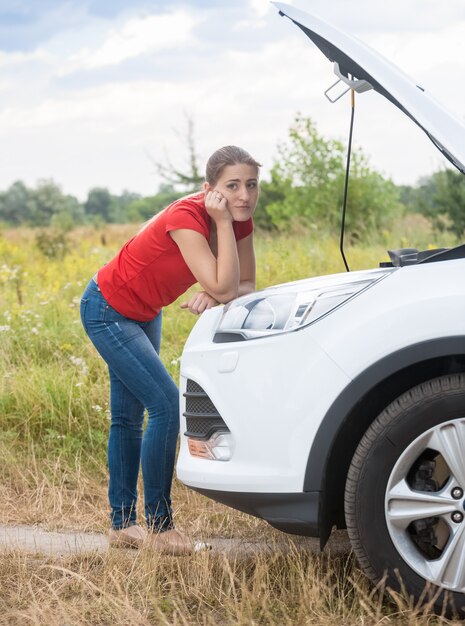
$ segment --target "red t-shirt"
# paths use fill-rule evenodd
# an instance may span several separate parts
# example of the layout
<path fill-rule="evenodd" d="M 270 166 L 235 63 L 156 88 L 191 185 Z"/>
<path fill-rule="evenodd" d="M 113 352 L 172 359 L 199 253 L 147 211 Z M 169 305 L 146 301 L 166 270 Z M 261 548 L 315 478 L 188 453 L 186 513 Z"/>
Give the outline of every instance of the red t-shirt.
<path fill-rule="evenodd" d="M 196 279 L 185 262 L 178 247 L 168 232 L 178 229 L 191 229 L 200 233 L 209 241 L 211 219 L 206 210 L 204 203 L 204 192 L 175 201 L 160 213 L 147 227 L 126 243 L 117 255 L 98 272 L 98 285 L 104 297 L 113 308 L 126 317 L 139 321 L 149 321 L 157 315 L 163 306 L 170 304 L 195 283 Z M 253 222 L 251 218 L 244 222 L 232 222 L 235 236 L 238 241 L 253 232 Z"/>

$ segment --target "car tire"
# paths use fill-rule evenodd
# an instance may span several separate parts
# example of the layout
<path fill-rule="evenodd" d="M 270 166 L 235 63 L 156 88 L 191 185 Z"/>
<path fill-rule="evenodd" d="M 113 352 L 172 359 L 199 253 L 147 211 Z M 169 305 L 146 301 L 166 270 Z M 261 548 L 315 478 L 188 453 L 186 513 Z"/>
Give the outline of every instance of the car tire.
<path fill-rule="evenodd" d="M 449 615 L 465 615 L 465 374 L 453 374 L 429 380 L 407 391 L 390 404 L 371 424 L 357 447 L 349 469 L 345 492 L 345 513 L 348 532 L 353 549 L 361 567 L 372 580 L 398 590 L 403 589 L 419 603 L 428 603 L 436 612 L 444 611 Z"/>

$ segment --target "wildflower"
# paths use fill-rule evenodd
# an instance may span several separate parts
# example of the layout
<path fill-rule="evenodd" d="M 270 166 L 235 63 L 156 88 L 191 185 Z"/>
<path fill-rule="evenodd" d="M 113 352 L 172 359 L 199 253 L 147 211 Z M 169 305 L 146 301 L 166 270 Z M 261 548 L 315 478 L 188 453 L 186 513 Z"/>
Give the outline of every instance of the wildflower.
<path fill-rule="evenodd" d="M 84 365 L 85 365 L 85 361 L 83 358 L 74 356 L 75 355 L 71 355 L 70 354 L 69 359 L 75 366 L 80 367 Z"/>
<path fill-rule="evenodd" d="M 98 413 L 102 411 L 102 407 L 101 406 L 96 404 L 97 405 L 92 405 L 92 409 L 94 409 L 97 413 L 98 411 Z"/>
<path fill-rule="evenodd" d="M 83 385 L 84 384 L 82 381 L 77 383 L 76 382 L 75 387 L 79 387 Z"/>
<path fill-rule="evenodd" d="M 12 328 L 9 325 L 0 325 L 0 332 L 7 332 Z"/>
<path fill-rule="evenodd" d="M 89 369 L 85 361 L 82 357 L 77 357 L 73 355 L 68 356 L 70 362 L 77 367 L 80 368 L 80 373 L 85 376 L 89 373 Z"/>
<path fill-rule="evenodd" d="M 34 334 L 38 334 L 39 331 L 38 330 L 36 327 L 32 327 L 31 329 L 31 333 Z"/>

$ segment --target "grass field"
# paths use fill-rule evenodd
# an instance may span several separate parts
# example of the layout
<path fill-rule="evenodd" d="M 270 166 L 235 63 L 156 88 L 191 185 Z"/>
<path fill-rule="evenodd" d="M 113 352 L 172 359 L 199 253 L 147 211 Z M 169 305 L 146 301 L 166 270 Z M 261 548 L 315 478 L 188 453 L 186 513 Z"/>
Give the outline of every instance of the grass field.
<path fill-rule="evenodd" d="M 349 556 L 310 555 L 264 523 L 209 501 L 175 482 L 173 497 L 178 526 L 196 538 L 221 537 L 265 538 L 276 543 L 276 550 L 254 557 L 228 558 L 208 553 L 177 559 L 146 553 L 110 551 L 107 555 L 88 554 L 62 559 L 45 559 L 15 552 L 0 555 L 0 624 L 288 624 L 446 624 L 446 620 L 418 610 L 399 595 L 374 590 Z M 3 503 L 0 512 L 1 524 L 38 524 L 49 529 L 61 528 L 107 532 L 108 518 L 106 495 L 106 442 L 109 424 L 107 368 L 88 341 L 79 321 L 79 298 L 90 277 L 135 232 L 136 226 L 107 226 L 104 230 L 80 229 L 67 234 L 69 251 L 63 257 L 47 258 L 37 247 L 35 231 L 9 230 L 0 235 L 0 494 Z M 337 242 L 314 233 L 289 236 L 256 236 L 258 287 L 343 270 Z M 373 267 L 386 258 L 387 241 L 394 247 L 417 245 L 424 248 L 438 243 L 425 221 L 413 216 L 398 228 L 401 235 L 383 234 L 386 242 L 348 248 L 347 254 L 352 270 Z M 162 358 L 176 381 L 183 345 L 196 318 L 180 308 L 178 302 L 165 309 Z M 280 548 L 283 540 L 290 542 L 287 551 Z"/>

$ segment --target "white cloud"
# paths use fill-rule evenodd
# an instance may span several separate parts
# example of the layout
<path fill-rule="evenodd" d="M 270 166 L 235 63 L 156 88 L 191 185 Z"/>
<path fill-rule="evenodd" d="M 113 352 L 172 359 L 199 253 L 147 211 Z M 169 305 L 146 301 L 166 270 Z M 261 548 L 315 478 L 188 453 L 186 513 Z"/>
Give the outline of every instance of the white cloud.
<path fill-rule="evenodd" d="M 350 106 L 344 99 L 331 106 L 322 93 L 334 80 L 329 63 L 304 34 L 287 20 L 281 20 L 268 0 L 249 0 L 250 12 L 237 11 L 237 22 L 229 22 L 228 40 L 201 38 L 195 27 L 202 18 L 212 33 L 222 33 L 223 12 L 178 11 L 170 14 L 127 18 L 110 29 L 103 19 L 71 32 L 64 32 L 42 49 L 31 53 L 0 54 L 0 61 L 9 71 L 1 78 L 0 143 L 9 146 L 8 154 L 0 155 L 0 190 L 19 177 L 32 185 L 39 177 L 53 177 L 68 192 L 84 197 L 89 187 L 103 185 L 118 193 L 125 187 L 143 193 L 153 193 L 158 185 L 147 152 L 160 161 L 166 147 L 173 161 L 182 167 L 186 151 L 171 129 L 183 129 L 185 111 L 194 115 L 197 145 L 203 163 L 218 146 L 231 143 L 241 144 L 269 168 L 278 142 L 286 138 L 288 128 L 297 110 L 315 120 L 322 135 L 346 139 Z M 451 109 L 463 109 L 465 86 L 458 78 L 465 70 L 460 52 L 465 38 L 465 21 L 441 22 L 436 28 L 408 29 L 404 23 L 398 29 L 374 17 L 378 7 L 363 0 L 353 0 L 357 11 L 367 10 L 352 17 L 352 24 L 338 24 L 363 39 L 434 93 Z M 437 168 L 440 156 L 421 131 L 396 108 L 376 94 L 370 92 L 357 97 L 355 140 L 372 158 L 372 163 L 399 182 L 409 182 Z M 151 55 L 148 74 L 122 76 L 118 63 Z M 151 61 L 161 49 L 169 49 L 168 61 L 174 60 L 162 77 L 153 68 Z M 416 0 L 404 0 L 410 11 L 418 6 Z M 83 84 L 82 69 L 95 81 Z M 344 3 L 334 0 L 341 20 Z M 321 7 L 320 14 L 324 15 L 323 0 L 315 0 Z M 182 80 L 175 73 L 182 67 Z M 55 78 L 76 74 L 62 81 Z"/>
<path fill-rule="evenodd" d="M 85 48 L 67 59 L 59 74 L 64 75 L 80 70 L 89 70 L 118 64 L 125 60 L 166 48 L 175 48 L 191 40 L 191 31 L 198 22 L 193 16 L 184 11 L 178 11 L 174 13 L 161 15 L 154 15 L 129 19 L 120 29 L 111 31 L 104 42 L 96 49 Z"/>
<path fill-rule="evenodd" d="M 262 17 L 266 15 L 270 10 L 272 5 L 269 0 L 250 0 L 250 5 L 252 10 L 258 17 Z"/>
<path fill-rule="evenodd" d="M 403 58 L 408 59 L 413 71 L 418 72 L 428 71 L 433 66 L 455 62 L 459 55 L 459 51 L 463 50 L 463 46 L 465 39 L 465 22 L 460 23 L 450 25 L 442 29 L 437 29 L 420 33 L 405 33 L 401 43 L 399 41 L 399 47 Z M 461 78 L 457 76 L 457 81 Z"/>
<path fill-rule="evenodd" d="M 166 85 L 152 81 L 140 81 L 135 89 L 133 83 L 114 83 L 63 96 L 41 100 L 34 106 L 19 108 L 11 107 L 0 112 L 0 129 L 27 128 L 39 130 L 48 128 L 52 133 L 54 128 L 61 127 L 65 124 L 74 125 L 79 124 L 83 132 L 94 133 L 116 133 L 122 130 L 129 131 L 135 126 L 142 126 L 151 121 L 155 111 L 162 112 L 164 107 L 169 107 L 179 96 L 176 90 Z"/>
<path fill-rule="evenodd" d="M 9 53 L 0 51 L 0 67 L 5 68 L 14 68 L 21 65 L 24 65 L 36 62 L 50 62 L 53 58 L 51 54 L 40 48 L 30 52 L 9 52 Z"/>

